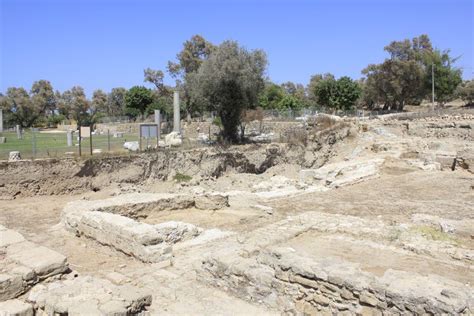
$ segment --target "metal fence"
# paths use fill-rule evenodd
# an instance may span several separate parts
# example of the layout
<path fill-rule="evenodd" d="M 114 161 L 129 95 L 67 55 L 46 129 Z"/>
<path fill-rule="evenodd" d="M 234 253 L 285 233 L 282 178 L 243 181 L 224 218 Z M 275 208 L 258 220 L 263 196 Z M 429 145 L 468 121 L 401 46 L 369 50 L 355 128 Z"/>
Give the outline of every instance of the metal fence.
<path fill-rule="evenodd" d="M 123 146 L 126 141 L 138 141 L 138 134 L 112 133 L 93 134 L 91 138 L 85 137 L 79 142 L 78 133 L 73 133 L 73 143 L 68 147 L 67 136 L 67 132 L 55 130 L 46 130 L 42 131 L 30 128 L 32 129 L 23 129 L 20 136 L 16 131 L 8 130 L 0 134 L 0 160 L 5 160 L 9 158 L 9 153 L 13 151 L 19 151 L 22 159 L 49 158 L 69 156 L 71 157 L 78 156 L 88 156 L 101 153 L 109 153 L 127 152 Z"/>
<path fill-rule="evenodd" d="M 105 123 L 93 133 L 91 138 L 83 138 L 79 149 L 79 140 L 77 132 L 73 134 L 73 143 L 68 147 L 67 130 L 55 129 L 56 130 L 23 129 L 20 136 L 14 128 L 5 129 L 0 135 L 0 160 L 7 160 L 11 151 L 19 151 L 22 159 L 46 158 L 87 156 L 110 153 L 125 153 L 129 152 L 124 147 L 124 142 L 139 141 L 138 129 L 129 129 L 119 132 L 115 123 L 120 124 L 121 122 Z M 474 114 L 474 109 L 457 109 L 441 108 L 418 112 L 397 113 L 388 111 L 362 111 L 358 110 L 337 112 L 322 108 L 309 108 L 298 110 L 264 110 L 264 117 L 266 121 L 296 122 L 321 113 L 334 114 L 339 116 L 356 117 L 363 119 L 374 119 L 383 115 L 388 119 L 404 120 L 417 119 L 434 116 L 451 115 Z M 207 142 L 200 141 L 194 138 L 190 138 L 184 133 L 183 145 L 177 149 L 189 149 L 203 147 L 214 142 L 216 137 L 213 133 Z M 216 113 L 205 113 L 204 115 L 194 119 L 211 122 Z M 162 131 L 166 133 L 171 131 L 170 125 L 165 122 L 162 126 Z M 294 132 L 293 138 L 299 138 L 298 130 Z"/>

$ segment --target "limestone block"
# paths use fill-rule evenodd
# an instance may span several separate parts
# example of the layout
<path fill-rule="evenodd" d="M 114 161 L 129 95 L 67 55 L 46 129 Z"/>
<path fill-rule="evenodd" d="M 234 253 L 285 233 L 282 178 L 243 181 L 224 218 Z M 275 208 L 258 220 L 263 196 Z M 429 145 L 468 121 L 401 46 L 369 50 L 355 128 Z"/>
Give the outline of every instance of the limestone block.
<path fill-rule="evenodd" d="M 168 146 L 176 147 L 181 145 L 182 144 L 182 140 L 180 134 L 177 132 L 171 132 L 165 136 L 165 144 Z"/>
<path fill-rule="evenodd" d="M 144 262 L 159 262 L 165 260 L 170 259 L 172 255 L 172 245 L 176 242 L 192 238 L 200 234 L 203 230 L 193 225 L 180 222 L 167 222 L 156 225 L 152 225 L 139 222 L 124 216 L 104 212 L 92 211 L 77 211 L 65 210 L 63 213 L 63 222 L 67 230 L 74 232 L 77 235 L 83 235 L 96 240 L 100 243 L 110 246 L 126 254 L 131 255 Z"/>
<path fill-rule="evenodd" d="M 360 182 L 370 178 L 373 178 L 379 176 L 379 169 L 384 160 L 382 159 L 371 159 L 373 160 L 361 161 L 347 161 L 336 163 L 326 165 L 318 169 L 300 170 L 300 180 L 306 183 L 310 182 L 331 188 L 335 188 Z"/>
<path fill-rule="evenodd" d="M 129 142 L 125 142 L 123 146 L 126 149 L 130 151 L 138 151 L 139 149 L 139 142 L 137 141 L 131 141 Z"/>
<path fill-rule="evenodd" d="M 474 173 L 474 148 L 470 148 L 470 149 L 466 148 L 458 152 L 456 158 L 456 166 L 467 170 L 472 173 Z"/>
<path fill-rule="evenodd" d="M 38 246 L 33 248 L 26 248 L 17 252 L 13 253 L 9 256 L 10 259 L 17 262 L 22 265 L 32 269 L 40 278 L 46 278 L 50 276 L 66 272 L 68 268 L 66 261 L 66 257 L 54 251 L 42 246 Z"/>
<path fill-rule="evenodd" d="M 21 160 L 21 155 L 19 151 L 13 151 L 9 153 L 9 157 L 8 161 L 12 162 L 13 161 L 17 161 Z"/>
<path fill-rule="evenodd" d="M 33 316 L 34 314 L 33 308 L 32 305 L 21 301 L 17 299 L 12 299 L 14 300 L 9 300 L 1 302 L 0 303 L 0 315 L 5 316 Z"/>
<path fill-rule="evenodd" d="M 205 194 L 200 194 L 196 195 L 194 199 L 196 208 L 206 210 L 216 210 L 224 208 L 229 206 L 229 199 L 228 195 L 223 194 L 219 193 L 203 193 Z"/>
<path fill-rule="evenodd" d="M 16 298 L 28 290 L 34 284 L 55 275 L 65 273 L 68 269 L 68 265 L 65 257 L 58 253 L 45 247 L 40 246 L 25 240 L 22 235 L 12 230 L 7 229 L 0 225 L 0 301 Z"/>
<path fill-rule="evenodd" d="M 22 277 L 19 275 L 0 274 L 0 301 L 7 300 L 18 296 L 23 293 L 25 289 L 24 289 Z"/>
<path fill-rule="evenodd" d="M 0 231 L 0 247 L 6 247 L 11 245 L 12 244 L 25 241 L 24 237 L 20 234 L 12 230 L 5 229 L 5 230 Z"/>

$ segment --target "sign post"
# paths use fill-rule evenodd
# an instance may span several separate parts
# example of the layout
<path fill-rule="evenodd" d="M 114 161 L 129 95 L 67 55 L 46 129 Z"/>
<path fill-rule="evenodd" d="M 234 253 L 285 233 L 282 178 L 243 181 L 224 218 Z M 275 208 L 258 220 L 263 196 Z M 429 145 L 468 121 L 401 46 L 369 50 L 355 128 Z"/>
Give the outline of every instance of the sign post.
<path fill-rule="evenodd" d="M 156 124 L 140 124 L 140 129 L 139 134 L 140 138 L 139 139 L 139 147 L 141 151 L 142 149 L 142 138 L 145 138 L 147 147 L 148 149 L 149 139 L 152 138 L 156 138 L 156 148 L 158 148 L 159 144 L 159 134 L 160 136 L 159 130 L 159 126 Z"/>

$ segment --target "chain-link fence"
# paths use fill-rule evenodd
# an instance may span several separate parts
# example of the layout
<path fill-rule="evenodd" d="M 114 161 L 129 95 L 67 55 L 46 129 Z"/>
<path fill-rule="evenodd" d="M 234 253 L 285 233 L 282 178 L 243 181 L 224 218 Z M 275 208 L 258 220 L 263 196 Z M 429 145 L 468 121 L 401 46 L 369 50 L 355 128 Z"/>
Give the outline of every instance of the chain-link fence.
<path fill-rule="evenodd" d="M 9 128 L 0 133 L 0 160 L 8 160 L 10 152 L 19 151 L 22 159 L 88 156 L 110 153 L 125 153 L 129 151 L 123 146 L 127 142 L 139 142 L 139 122 L 119 122 L 109 123 L 97 123 L 91 138 L 83 137 L 80 143 L 77 130 L 73 133 L 72 142 L 68 142 L 68 131 L 75 130 L 75 126 L 61 125 L 56 129 L 47 129 L 43 130 L 28 128 L 23 129 L 21 133 L 17 133 L 15 128 Z M 383 115 L 386 119 L 407 120 L 446 115 L 473 114 L 474 109 L 447 109 L 441 108 L 424 111 L 397 113 L 386 111 L 364 111 L 360 110 L 337 112 L 319 107 L 296 110 L 264 110 L 264 122 L 254 122 L 246 127 L 246 134 L 251 138 L 269 140 L 280 139 L 280 142 L 285 142 L 285 135 L 292 139 L 298 139 L 302 137 L 300 131 L 302 126 L 320 113 L 335 114 L 339 116 L 356 117 L 363 119 L 373 119 Z M 183 140 L 181 146 L 173 149 L 190 149 L 202 147 L 215 143 L 220 128 L 212 124 L 215 113 L 206 113 L 201 117 L 194 119 L 195 123 L 184 123 L 182 127 Z M 162 122 L 162 141 L 172 129 L 170 122 Z M 146 140 L 142 140 L 143 149 L 155 150 L 156 140 L 148 146 Z M 287 133 L 288 129 L 292 133 Z"/>
<path fill-rule="evenodd" d="M 49 130 L 41 131 L 37 129 L 23 129 L 20 134 L 12 130 L 7 130 L 0 134 L 0 160 L 7 160 L 11 151 L 19 151 L 22 159 L 48 158 L 70 156 L 88 156 L 92 154 L 126 152 L 126 150 L 123 146 L 125 142 L 134 141 L 138 141 L 138 134 L 116 133 L 107 132 L 98 134 L 92 134 L 91 137 L 83 137 L 81 142 L 77 133 L 73 133 L 72 142 L 68 146 L 67 132 L 56 130 Z"/>

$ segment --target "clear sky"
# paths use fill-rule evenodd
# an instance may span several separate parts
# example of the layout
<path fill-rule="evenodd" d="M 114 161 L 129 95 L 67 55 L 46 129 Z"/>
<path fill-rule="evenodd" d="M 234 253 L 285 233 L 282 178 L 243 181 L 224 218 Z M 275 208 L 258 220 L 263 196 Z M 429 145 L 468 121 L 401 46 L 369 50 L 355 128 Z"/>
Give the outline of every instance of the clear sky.
<path fill-rule="evenodd" d="M 268 76 L 277 83 L 290 81 L 307 84 L 312 74 L 330 72 L 338 76 L 361 77 L 361 71 L 367 64 L 381 62 L 388 55 L 382 50 L 390 41 L 413 37 L 425 33 L 429 35 L 434 45 L 441 49 L 451 49 L 453 56 L 460 56 L 457 66 L 464 68 L 464 79 L 473 78 L 474 53 L 473 48 L 473 0 L 324 0 L 320 1 L 288 0 L 220 0 L 193 1 L 109 0 L 0 0 L 0 92 L 11 86 L 22 86 L 29 89 L 35 80 L 44 79 L 50 80 L 54 88 L 63 91 L 75 85 L 83 86 L 89 96 L 97 88 L 109 91 L 112 87 L 143 85 L 143 69 L 147 67 L 164 70 L 168 60 L 174 59 L 183 42 L 195 34 L 200 34 L 215 44 L 230 38 L 250 49 L 261 48 L 267 52 L 269 61 Z M 173 82 L 168 76 L 167 83 Z"/>

